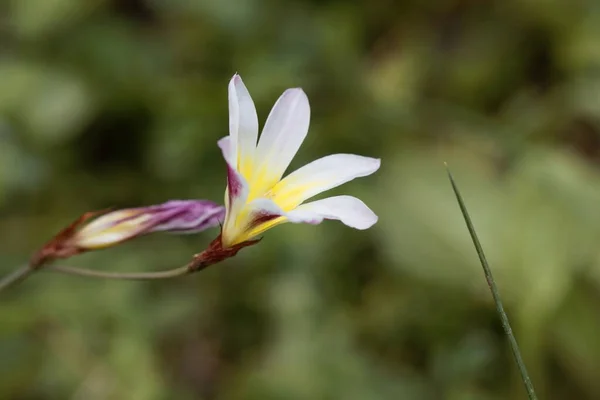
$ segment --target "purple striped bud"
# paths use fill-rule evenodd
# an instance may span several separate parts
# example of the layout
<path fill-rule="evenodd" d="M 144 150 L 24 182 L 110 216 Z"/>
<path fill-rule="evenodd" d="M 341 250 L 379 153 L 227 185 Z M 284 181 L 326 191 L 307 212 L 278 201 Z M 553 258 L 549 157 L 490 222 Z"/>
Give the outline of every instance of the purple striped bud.
<path fill-rule="evenodd" d="M 40 265 L 47 261 L 58 258 L 67 258 L 83 252 L 111 247 L 133 238 L 154 232 L 166 232 L 182 234 L 199 232 L 222 223 L 225 213 L 225 208 L 207 200 L 172 200 L 162 204 L 136 208 L 125 209 L 108 212 L 87 223 L 85 222 L 102 212 L 86 213 L 73 223 L 58 234 L 39 251 L 31 261 L 32 265 Z"/>

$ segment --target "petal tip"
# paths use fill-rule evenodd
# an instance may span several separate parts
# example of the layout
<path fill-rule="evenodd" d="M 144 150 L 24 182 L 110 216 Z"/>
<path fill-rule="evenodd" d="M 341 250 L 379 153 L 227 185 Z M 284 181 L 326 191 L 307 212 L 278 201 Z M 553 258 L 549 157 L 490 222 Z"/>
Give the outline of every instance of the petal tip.
<path fill-rule="evenodd" d="M 373 158 L 374 162 L 373 163 L 374 170 L 373 172 L 377 171 L 380 168 L 381 164 L 381 158 Z"/>
<path fill-rule="evenodd" d="M 230 91 L 234 91 L 241 86 L 245 86 L 244 85 L 243 81 L 240 75 L 236 72 L 232 77 L 230 80 L 229 85 L 229 87 Z"/>
<path fill-rule="evenodd" d="M 375 225 L 378 221 L 378 216 L 370 210 L 371 211 L 371 215 L 365 216 L 364 220 L 360 223 L 355 226 L 354 228 L 360 230 L 365 230 L 370 228 Z"/>
<path fill-rule="evenodd" d="M 365 171 L 364 169 L 365 174 L 362 176 L 367 176 L 372 174 L 379 170 L 379 169 L 381 165 L 381 158 L 365 157 L 364 158 L 366 161 L 364 165 L 365 165 Z"/>
<path fill-rule="evenodd" d="M 220 149 L 225 150 L 229 150 L 230 144 L 231 146 L 231 141 L 230 136 L 225 136 L 217 141 L 217 144 Z"/>
<path fill-rule="evenodd" d="M 235 156 L 234 143 L 231 139 L 231 136 L 226 136 L 218 140 L 217 144 L 220 149 L 223 157 L 228 165 L 235 167 Z"/>
<path fill-rule="evenodd" d="M 365 230 L 370 228 L 378 222 L 378 217 L 362 200 L 349 196 L 339 196 L 340 200 L 342 198 L 350 204 L 352 205 L 353 213 L 355 215 L 351 218 L 341 218 L 342 223 L 346 224 L 346 225 L 355 229 L 361 230 Z"/>
<path fill-rule="evenodd" d="M 294 88 L 289 88 L 285 90 L 282 96 L 290 96 L 307 97 L 305 92 L 302 88 L 298 87 Z"/>

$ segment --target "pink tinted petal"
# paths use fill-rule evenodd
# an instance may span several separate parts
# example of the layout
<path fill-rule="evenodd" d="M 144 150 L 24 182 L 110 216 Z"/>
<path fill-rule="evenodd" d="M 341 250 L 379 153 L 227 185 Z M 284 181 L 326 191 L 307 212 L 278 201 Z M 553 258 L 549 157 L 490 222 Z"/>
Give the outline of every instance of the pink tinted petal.
<path fill-rule="evenodd" d="M 219 140 L 218 144 L 222 151 L 223 156 L 227 164 L 227 182 L 228 180 L 227 189 L 227 206 L 233 213 L 233 207 L 237 208 L 243 204 L 247 199 L 249 188 L 245 178 L 236 170 L 234 164 L 232 162 L 234 159 L 233 146 L 231 137 L 227 136 Z"/>

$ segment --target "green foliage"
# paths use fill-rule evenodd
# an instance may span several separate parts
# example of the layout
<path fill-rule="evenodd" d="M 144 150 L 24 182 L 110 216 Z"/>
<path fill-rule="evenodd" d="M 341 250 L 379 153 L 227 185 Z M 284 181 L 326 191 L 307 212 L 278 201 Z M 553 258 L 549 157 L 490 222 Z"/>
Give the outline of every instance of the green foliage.
<path fill-rule="evenodd" d="M 486 400 L 526 398 L 469 237 L 446 178 L 443 162 L 451 164 L 488 257 L 531 376 L 540 399 L 600 399 L 598 324 L 600 205 L 600 50 L 600 9 L 595 1 L 420 1 L 338 2 L 239 0 L 14 0 L 0 4 L 0 208 L 0 273 L 9 273 L 55 232 L 88 209 L 153 204 L 172 198 L 222 199 L 225 183 L 224 164 L 215 142 L 228 132 L 226 83 L 237 70 L 253 95 L 262 122 L 283 89 L 302 85 L 312 104 L 312 129 L 292 168 L 329 153 L 346 152 L 382 157 L 380 172 L 333 191 L 361 196 L 381 217 L 378 225 L 361 233 L 331 221 L 318 226 L 281 226 L 267 233 L 259 245 L 243 250 L 236 258 L 191 277 L 165 282 L 107 282 L 40 272 L 0 298 L 0 399 L 427 399 Z M 70 264 L 112 271 L 151 271 L 184 265 L 216 235 L 216 231 L 187 237 L 152 235 L 116 248 L 71 259 Z"/>

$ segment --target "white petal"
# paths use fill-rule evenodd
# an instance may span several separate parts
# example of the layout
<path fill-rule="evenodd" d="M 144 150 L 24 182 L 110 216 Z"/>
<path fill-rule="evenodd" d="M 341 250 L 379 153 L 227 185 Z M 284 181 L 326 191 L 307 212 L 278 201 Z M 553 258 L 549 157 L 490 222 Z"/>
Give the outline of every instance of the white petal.
<path fill-rule="evenodd" d="M 260 164 L 256 168 L 263 181 L 275 183 L 281 178 L 307 135 L 310 121 L 310 108 L 307 96 L 300 88 L 286 90 L 277 101 L 269 115 L 257 146 L 256 159 Z"/>
<path fill-rule="evenodd" d="M 246 180 L 235 168 L 231 162 L 234 156 L 231 137 L 228 136 L 219 140 L 218 144 L 222 151 L 223 156 L 227 164 L 227 187 L 225 195 L 226 215 L 224 226 L 226 227 L 234 224 L 248 197 L 249 190 L 249 186 Z"/>
<path fill-rule="evenodd" d="M 236 169 L 241 170 L 241 166 L 246 164 L 251 165 L 254 156 L 258 134 L 258 120 L 255 107 L 251 97 L 240 76 L 236 74 L 231 80 L 228 87 L 229 105 L 229 113 L 230 135 L 232 139 L 234 154 L 238 155 L 233 165 Z"/>
<path fill-rule="evenodd" d="M 317 224 L 323 221 L 323 219 L 332 219 L 339 220 L 346 225 L 353 228 L 362 230 L 367 229 L 376 223 L 379 217 L 360 200 L 351 196 L 335 196 L 304 204 L 286 214 L 290 222 Z"/>
<path fill-rule="evenodd" d="M 335 154 L 316 160 L 293 172 L 276 185 L 272 191 L 272 199 L 285 209 L 294 208 L 305 200 L 322 192 L 333 188 L 359 177 L 369 176 L 380 168 L 380 159 L 373 158 L 350 154 Z"/>
<path fill-rule="evenodd" d="M 235 142 L 231 136 L 227 136 L 220 139 L 217 143 L 227 164 L 232 165 L 235 169 L 236 151 Z"/>

